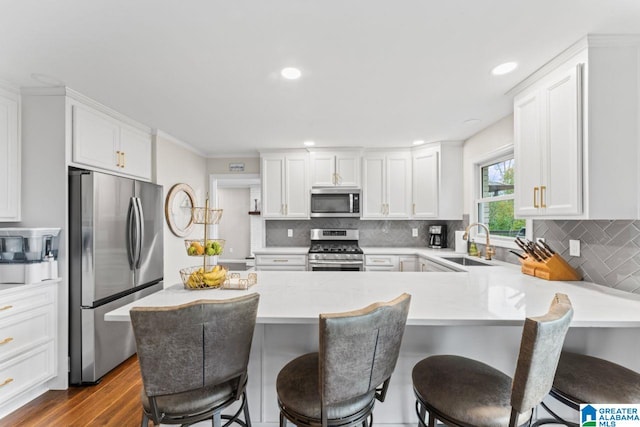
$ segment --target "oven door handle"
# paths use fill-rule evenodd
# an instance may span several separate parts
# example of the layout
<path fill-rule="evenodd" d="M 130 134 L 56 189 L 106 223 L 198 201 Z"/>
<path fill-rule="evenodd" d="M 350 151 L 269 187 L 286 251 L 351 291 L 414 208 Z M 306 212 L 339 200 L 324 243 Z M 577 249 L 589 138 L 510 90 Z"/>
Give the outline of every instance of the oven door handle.
<path fill-rule="evenodd" d="M 338 260 L 311 260 L 310 259 L 309 264 L 320 265 L 337 265 L 335 264 L 342 265 L 362 265 L 363 263 L 362 261 L 358 261 Z"/>

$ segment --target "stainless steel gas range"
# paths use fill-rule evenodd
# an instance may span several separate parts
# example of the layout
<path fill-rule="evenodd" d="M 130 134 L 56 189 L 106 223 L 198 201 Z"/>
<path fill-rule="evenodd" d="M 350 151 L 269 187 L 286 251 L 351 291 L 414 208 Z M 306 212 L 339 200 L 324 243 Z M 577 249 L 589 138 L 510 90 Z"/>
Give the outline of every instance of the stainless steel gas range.
<path fill-rule="evenodd" d="M 363 250 L 358 246 L 359 232 L 355 229 L 314 229 L 310 230 L 311 246 L 308 255 L 309 269 L 312 271 L 363 271 Z"/>

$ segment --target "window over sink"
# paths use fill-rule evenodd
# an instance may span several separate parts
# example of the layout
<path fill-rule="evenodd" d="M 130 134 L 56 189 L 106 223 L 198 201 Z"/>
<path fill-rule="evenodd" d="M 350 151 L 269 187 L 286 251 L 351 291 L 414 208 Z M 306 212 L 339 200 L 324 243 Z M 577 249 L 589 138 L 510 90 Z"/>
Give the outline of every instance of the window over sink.
<path fill-rule="evenodd" d="M 516 218 L 514 214 L 515 182 L 515 170 L 517 166 L 514 159 L 513 147 L 509 146 L 490 154 L 483 159 L 475 163 L 474 173 L 475 177 L 474 209 L 472 222 L 476 221 L 485 224 L 489 228 L 492 245 L 506 247 L 516 247 L 514 243 L 515 237 L 525 237 L 531 233 L 531 227 L 527 220 Z M 481 228 L 475 230 L 477 238 L 481 244 L 486 235 Z"/>

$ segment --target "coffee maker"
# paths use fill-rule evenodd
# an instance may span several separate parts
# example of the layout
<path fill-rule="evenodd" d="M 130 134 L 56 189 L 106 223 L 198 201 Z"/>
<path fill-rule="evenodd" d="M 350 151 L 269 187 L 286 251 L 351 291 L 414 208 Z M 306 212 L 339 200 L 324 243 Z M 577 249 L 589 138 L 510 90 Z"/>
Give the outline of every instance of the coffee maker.
<path fill-rule="evenodd" d="M 446 248 L 447 246 L 446 225 L 430 225 L 428 234 L 429 236 L 428 243 L 428 247 L 437 249 Z"/>

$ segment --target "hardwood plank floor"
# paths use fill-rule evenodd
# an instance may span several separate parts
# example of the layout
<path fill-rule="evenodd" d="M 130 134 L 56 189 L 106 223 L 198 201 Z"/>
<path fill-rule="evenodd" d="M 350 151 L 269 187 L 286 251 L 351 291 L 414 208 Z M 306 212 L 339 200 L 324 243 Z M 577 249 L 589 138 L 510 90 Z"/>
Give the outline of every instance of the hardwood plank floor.
<path fill-rule="evenodd" d="M 0 426 L 4 427 L 25 426 L 73 427 L 96 426 L 107 426 L 130 427 L 139 426 L 141 421 L 141 406 L 139 394 L 141 387 L 141 379 L 137 357 L 134 355 L 104 377 L 100 383 L 94 386 L 78 387 L 71 387 L 66 390 L 55 390 L 49 391 L 0 420 Z"/>

